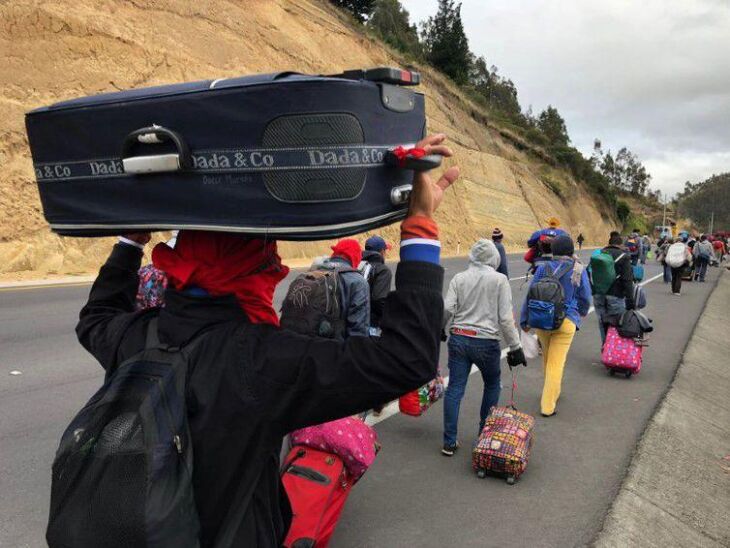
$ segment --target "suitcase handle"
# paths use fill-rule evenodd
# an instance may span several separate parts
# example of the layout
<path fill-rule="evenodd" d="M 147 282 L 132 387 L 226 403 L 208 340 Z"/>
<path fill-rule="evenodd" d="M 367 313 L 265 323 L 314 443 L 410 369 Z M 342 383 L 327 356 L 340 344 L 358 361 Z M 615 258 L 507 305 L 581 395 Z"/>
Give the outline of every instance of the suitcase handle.
<path fill-rule="evenodd" d="M 348 79 L 353 80 L 363 80 L 405 86 L 415 86 L 420 84 L 420 72 L 390 67 L 377 67 L 369 69 L 360 69 L 346 70 L 341 73 L 326 75 L 327 77 Z"/>
<path fill-rule="evenodd" d="M 133 131 L 127 135 L 122 147 L 122 162 L 126 173 L 134 173 L 138 174 L 177 171 L 188 169 L 192 166 L 191 155 L 187 145 L 179 134 L 162 126 L 154 125 Z M 155 155 L 132 156 L 134 149 L 140 144 L 162 144 L 169 142 L 173 143 L 178 153 L 167 153 Z"/>
<path fill-rule="evenodd" d="M 437 154 L 427 155 L 422 155 L 425 151 L 416 148 L 406 149 L 402 146 L 387 152 L 384 157 L 385 164 L 389 166 L 416 171 L 426 171 L 440 167 L 442 160 L 442 156 Z"/>

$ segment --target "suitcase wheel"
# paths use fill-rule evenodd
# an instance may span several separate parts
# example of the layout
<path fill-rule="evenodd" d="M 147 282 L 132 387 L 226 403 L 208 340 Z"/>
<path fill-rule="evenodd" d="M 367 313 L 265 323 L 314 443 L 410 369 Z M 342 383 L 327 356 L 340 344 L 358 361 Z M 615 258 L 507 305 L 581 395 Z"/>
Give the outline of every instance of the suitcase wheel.
<path fill-rule="evenodd" d="M 624 374 L 626 378 L 630 378 L 632 376 L 633 372 L 629 370 L 627 370 Z"/>
<path fill-rule="evenodd" d="M 477 476 L 481 479 L 487 478 L 486 477 L 486 470 L 484 469 L 479 469 L 477 472 Z"/>
<path fill-rule="evenodd" d="M 511 475 L 506 478 L 506 480 L 507 484 L 512 485 L 514 485 L 516 480 L 515 476 Z"/>

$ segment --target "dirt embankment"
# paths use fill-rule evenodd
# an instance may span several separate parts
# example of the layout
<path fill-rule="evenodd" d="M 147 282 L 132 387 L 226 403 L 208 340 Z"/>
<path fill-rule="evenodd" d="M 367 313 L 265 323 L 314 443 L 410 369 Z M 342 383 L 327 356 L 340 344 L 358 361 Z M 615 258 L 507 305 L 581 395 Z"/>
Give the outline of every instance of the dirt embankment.
<path fill-rule="evenodd" d="M 37 193 L 23 126 L 24 111 L 60 100 L 107 91 L 168 83 L 282 70 L 318 73 L 337 72 L 345 68 L 403 64 L 396 54 L 368 37 L 322 0 L 199 0 L 190 3 L 173 0 L 47 0 L 0 3 L 0 241 L 0 278 L 13 279 L 93 272 L 108 253 L 109 240 L 58 238 L 45 225 Z M 449 195 L 439 217 L 446 253 L 464 253 L 472 241 L 499 226 L 506 235 L 507 244 L 518 245 L 548 216 L 557 215 L 570 232 L 583 232 L 588 241 L 603 241 L 613 224 L 602 217 L 595 201 L 563 171 L 540 161 L 538 155 L 521 151 L 497 129 L 484 124 L 484 116 L 449 83 L 435 72 L 422 68 L 430 130 L 447 132 L 456 151 L 456 160 L 463 168 L 463 182 Z M 327 252 L 328 242 L 300 244 L 282 243 L 284 257 L 302 259 Z M 393 240 L 396 236 L 395 226 L 382 231 Z"/>

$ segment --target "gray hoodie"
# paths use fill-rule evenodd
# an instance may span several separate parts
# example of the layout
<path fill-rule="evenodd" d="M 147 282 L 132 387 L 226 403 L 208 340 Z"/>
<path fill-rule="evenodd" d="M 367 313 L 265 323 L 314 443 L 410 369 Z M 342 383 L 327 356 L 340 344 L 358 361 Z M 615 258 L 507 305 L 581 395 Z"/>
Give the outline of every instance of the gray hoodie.
<path fill-rule="evenodd" d="M 476 331 L 478 338 L 500 339 L 500 332 L 511 350 L 520 346 L 519 334 L 516 328 L 513 313 L 511 290 L 507 277 L 496 271 L 500 263 L 499 254 L 492 240 L 480 239 L 473 245 L 469 257 L 469 265 L 466 270 L 455 275 L 450 283 L 445 300 L 445 326 Z"/>

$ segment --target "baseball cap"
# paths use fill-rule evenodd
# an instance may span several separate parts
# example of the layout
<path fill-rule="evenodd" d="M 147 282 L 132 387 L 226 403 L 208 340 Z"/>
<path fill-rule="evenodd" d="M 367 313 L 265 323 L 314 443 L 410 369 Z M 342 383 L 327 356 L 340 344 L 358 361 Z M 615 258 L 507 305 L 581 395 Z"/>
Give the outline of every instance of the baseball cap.
<path fill-rule="evenodd" d="M 376 251 L 390 250 L 392 246 L 388 243 L 380 236 L 372 236 L 366 240 L 365 246 L 365 250 Z"/>

